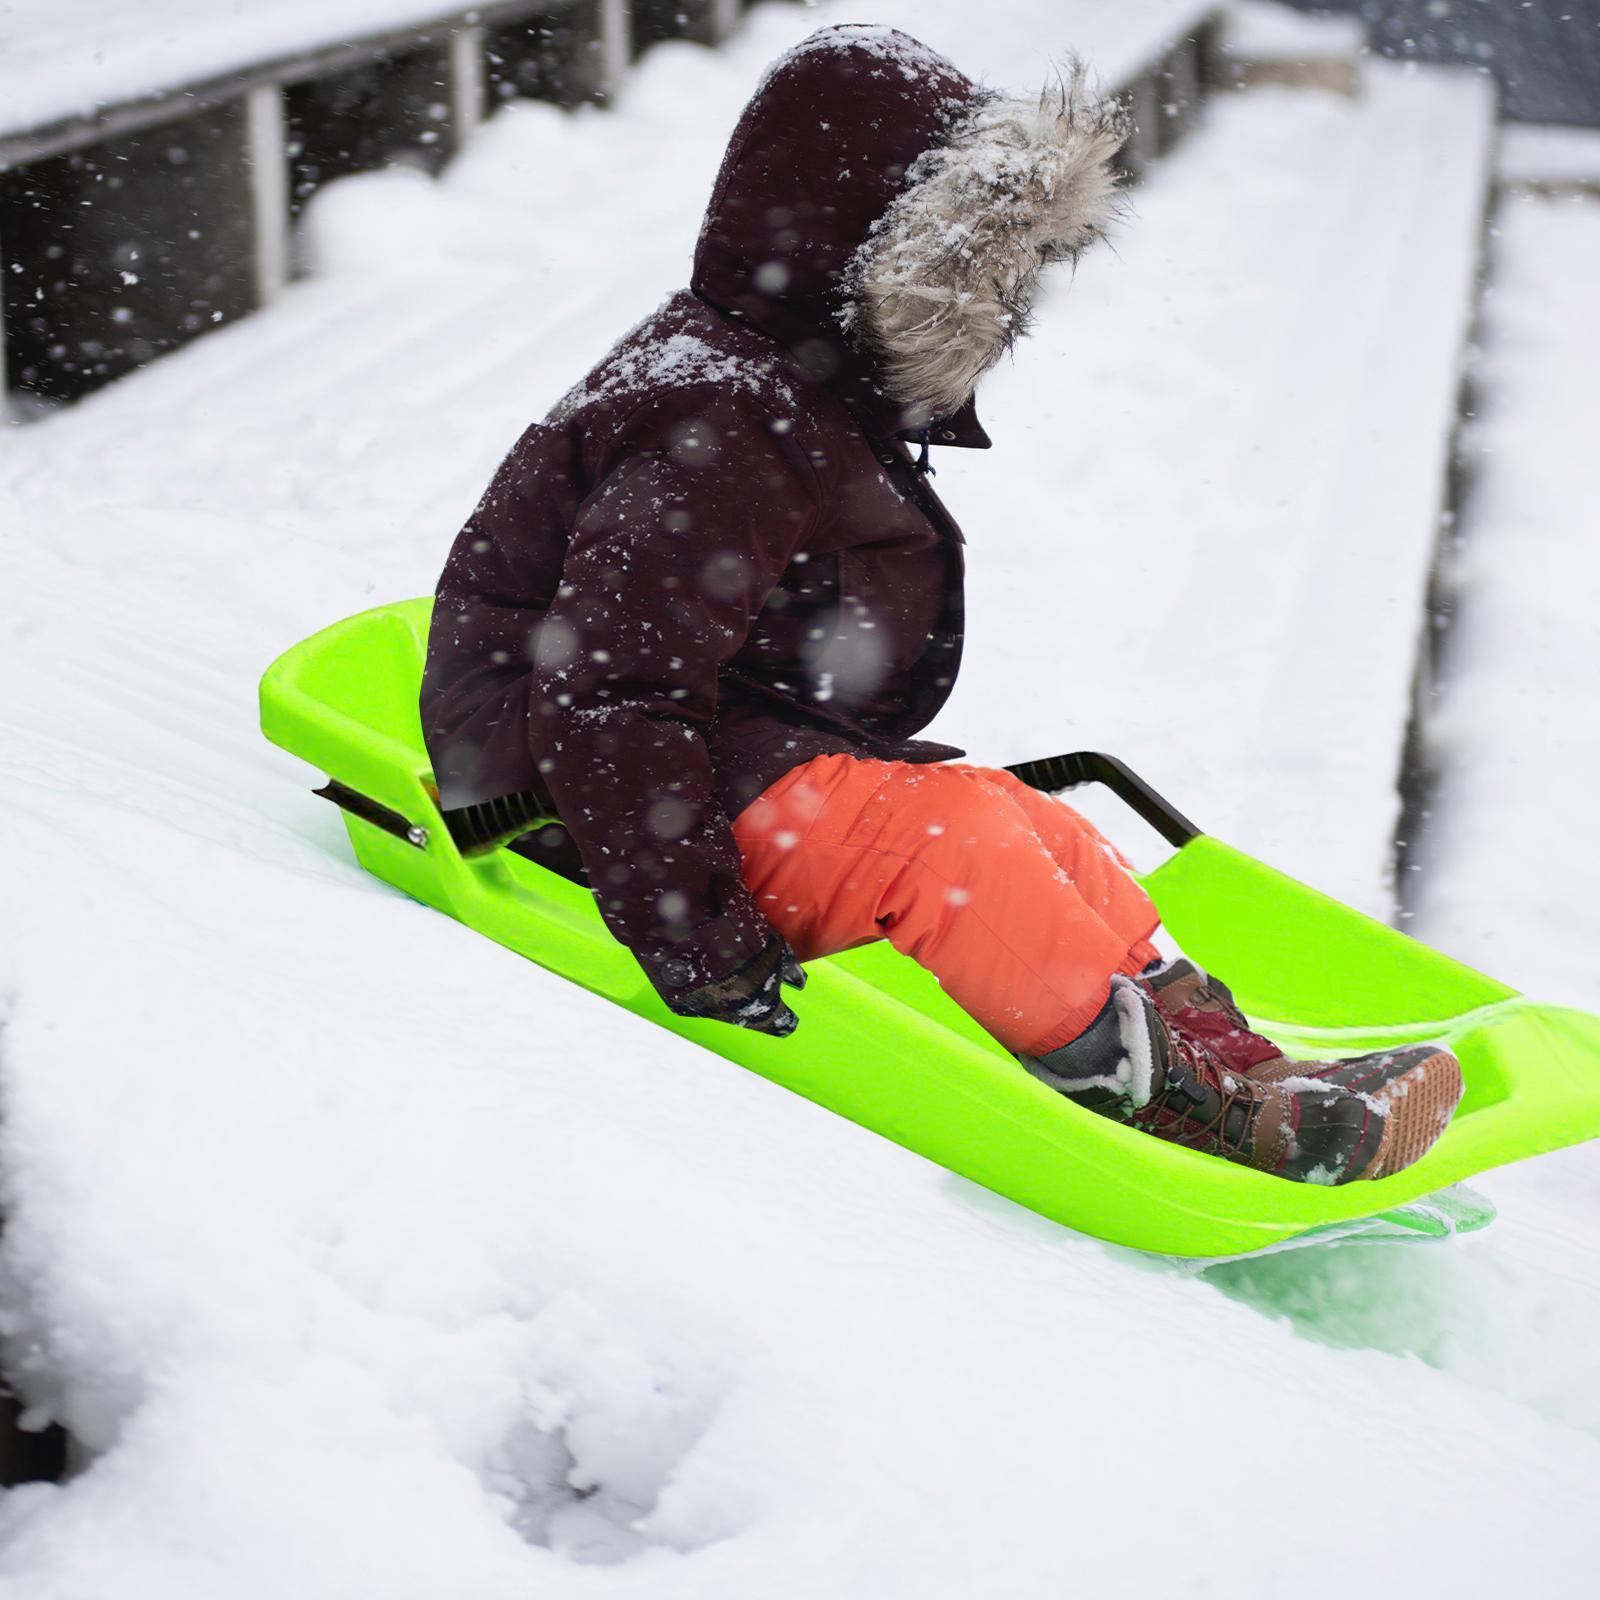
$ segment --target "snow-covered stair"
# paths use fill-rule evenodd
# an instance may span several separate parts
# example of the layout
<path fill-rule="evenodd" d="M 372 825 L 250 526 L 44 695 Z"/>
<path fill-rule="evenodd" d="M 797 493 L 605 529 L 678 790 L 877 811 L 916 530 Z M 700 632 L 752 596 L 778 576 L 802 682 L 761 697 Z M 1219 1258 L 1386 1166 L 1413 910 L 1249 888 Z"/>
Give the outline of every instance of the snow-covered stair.
<path fill-rule="evenodd" d="M 972 598 L 966 677 L 940 728 L 946 738 L 989 729 L 981 754 L 1006 760 L 1084 745 L 1126 756 L 1203 826 L 1372 911 L 1390 911 L 1386 872 L 1398 810 L 1396 782 L 1456 412 L 1459 364 L 1471 316 L 1494 114 L 1490 89 L 1479 76 L 1371 64 L 1361 98 L 1271 88 L 1214 101 L 1209 124 L 1138 193 L 1115 259 L 1089 260 L 985 396 L 996 455 L 949 462 L 939 482 L 959 513 L 968 512 Z"/>
<path fill-rule="evenodd" d="M 1497 211 L 1477 389 L 1483 394 L 1480 416 L 1463 439 L 1468 488 L 1450 577 L 1458 605 L 1444 647 L 1437 699 L 1425 727 L 1439 775 L 1408 888 L 1415 932 L 1542 996 L 1600 1009 L 1600 861 L 1595 801 L 1600 775 L 1600 549 L 1600 486 L 1594 464 L 1595 374 L 1600 368 L 1600 327 L 1595 318 L 1594 286 L 1600 279 L 1600 199 L 1576 187 L 1590 181 L 1600 193 L 1600 134 L 1569 138 L 1565 167 L 1527 165 L 1511 175 L 1572 188 L 1565 197 L 1509 192 Z"/>

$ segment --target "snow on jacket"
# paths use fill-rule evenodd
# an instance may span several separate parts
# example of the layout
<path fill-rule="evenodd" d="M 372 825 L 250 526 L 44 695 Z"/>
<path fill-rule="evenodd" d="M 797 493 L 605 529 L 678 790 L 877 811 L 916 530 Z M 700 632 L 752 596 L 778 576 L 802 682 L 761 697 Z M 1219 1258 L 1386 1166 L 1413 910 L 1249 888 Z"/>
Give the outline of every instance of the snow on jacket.
<path fill-rule="evenodd" d="M 762 949 L 772 932 L 743 885 L 729 819 L 792 766 L 826 752 L 934 762 L 962 752 L 913 739 L 945 702 L 961 659 L 962 536 L 912 462 L 905 440 L 986 448 L 971 388 L 1023 328 L 1033 274 L 1096 237 L 1112 201 L 1108 162 L 1126 133 L 1119 108 L 1088 96 L 1077 73 L 1040 101 L 1008 101 L 979 88 L 931 50 L 886 27 L 850 26 L 820 30 L 774 64 L 736 126 L 701 230 L 690 289 L 672 296 L 514 446 L 455 542 L 438 586 L 420 709 L 443 805 L 452 811 L 512 795 L 557 813 L 574 839 L 605 921 L 668 998 L 730 973 Z"/>

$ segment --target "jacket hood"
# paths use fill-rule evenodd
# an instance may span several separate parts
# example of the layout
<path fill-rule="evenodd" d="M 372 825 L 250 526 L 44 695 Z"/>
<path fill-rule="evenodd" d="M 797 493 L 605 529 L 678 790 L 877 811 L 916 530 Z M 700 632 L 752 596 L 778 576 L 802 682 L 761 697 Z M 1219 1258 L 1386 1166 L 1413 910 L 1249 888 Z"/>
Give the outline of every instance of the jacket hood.
<path fill-rule="evenodd" d="M 915 434 L 937 423 L 941 443 L 987 445 L 972 409 L 975 382 L 1026 329 L 1033 282 L 1043 264 L 1075 257 L 1102 233 L 1117 204 L 1112 159 L 1129 131 L 1123 108 L 1091 94 L 1077 66 L 1043 96 L 1017 101 L 981 87 L 930 48 L 890 27 L 855 25 L 823 28 L 770 67 L 734 131 L 700 233 L 691 286 L 697 295 L 784 343 L 807 373 L 832 387 L 875 435 Z"/>

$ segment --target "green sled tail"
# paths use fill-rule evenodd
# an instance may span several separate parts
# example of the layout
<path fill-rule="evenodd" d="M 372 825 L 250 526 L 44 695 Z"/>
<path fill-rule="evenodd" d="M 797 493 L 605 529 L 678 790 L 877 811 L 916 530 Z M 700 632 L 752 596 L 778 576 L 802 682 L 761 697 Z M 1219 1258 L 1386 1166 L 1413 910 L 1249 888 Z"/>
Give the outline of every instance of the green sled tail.
<path fill-rule="evenodd" d="M 1029 1076 L 914 963 L 882 942 L 811 963 L 806 991 L 790 998 L 804 1026 L 788 1041 L 671 1014 L 628 952 L 605 930 L 589 891 L 505 850 L 464 858 L 441 822 L 416 709 L 431 606 L 426 598 L 381 607 L 337 623 L 284 653 L 261 681 L 261 724 L 267 737 L 332 778 L 358 862 L 376 876 L 536 962 L 1052 1220 L 1122 1246 L 1207 1259 L 1329 1238 L 1438 1236 L 1484 1224 L 1493 1213 L 1484 1203 L 1438 1194 L 1474 1173 L 1600 1135 L 1600 1017 L 1531 1002 L 1499 983 L 1201 833 L 1142 881 L 1186 955 L 1226 978 L 1245 1010 L 1290 1053 L 1342 1056 L 1406 1041 L 1444 1039 L 1461 1059 L 1467 1094 L 1449 1129 L 1422 1162 L 1385 1180 L 1328 1188 L 1293 1183 L 1165 1143 L 1076 1107 Z"/>

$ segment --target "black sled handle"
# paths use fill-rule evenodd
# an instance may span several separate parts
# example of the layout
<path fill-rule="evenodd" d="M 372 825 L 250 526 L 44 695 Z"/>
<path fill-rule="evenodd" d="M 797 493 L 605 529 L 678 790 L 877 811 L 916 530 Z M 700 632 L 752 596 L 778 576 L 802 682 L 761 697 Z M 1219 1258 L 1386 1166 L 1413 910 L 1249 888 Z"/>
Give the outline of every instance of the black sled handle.
<path fill-rule="evenodd" d="M 1202 835 L 1202 831 L 1122 761 L 1105 753 L 1080 751 L 1017 763 L 1005 769 L 1031 788 L 1054 794 L 1095 781 L 1105 785 L 1176 848 Z"/>

